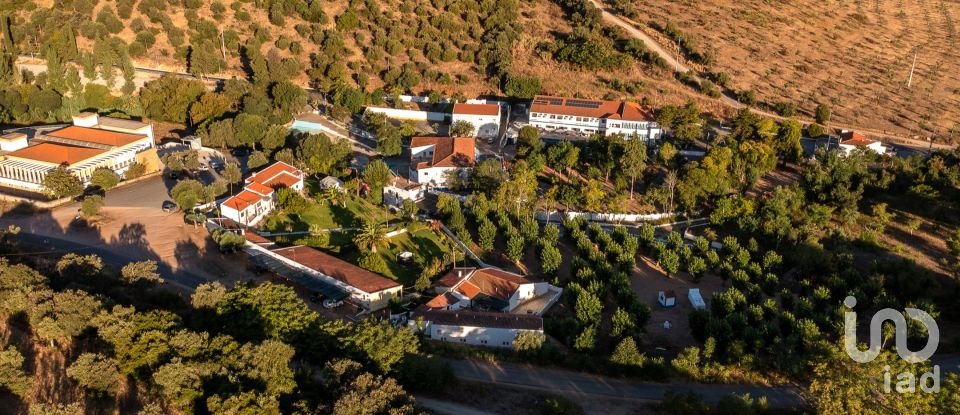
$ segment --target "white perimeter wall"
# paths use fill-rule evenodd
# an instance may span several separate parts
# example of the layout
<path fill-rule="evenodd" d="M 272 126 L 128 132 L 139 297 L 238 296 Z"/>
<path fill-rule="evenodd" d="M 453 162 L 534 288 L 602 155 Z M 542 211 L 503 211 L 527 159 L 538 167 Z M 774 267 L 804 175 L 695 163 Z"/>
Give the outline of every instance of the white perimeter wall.
<path fill-rule="evenodd" d="M 389 118 L 405 120 L 422 121 L 436 121 L 441 122 L 445 120 L 447 115 L 446 113 L 421 111 L 414 110 L 398 109 L 378 107 L 367 107 L 366 110 L 368 112 L 384 114 Z"/>

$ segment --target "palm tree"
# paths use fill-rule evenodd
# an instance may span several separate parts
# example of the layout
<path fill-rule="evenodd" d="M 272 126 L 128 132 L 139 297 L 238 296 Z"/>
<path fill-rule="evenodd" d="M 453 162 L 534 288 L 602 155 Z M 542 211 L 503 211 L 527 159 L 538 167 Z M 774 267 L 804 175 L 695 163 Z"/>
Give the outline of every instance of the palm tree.
<path fill-rule="evenodd" d="M 358 248 L 365 250 L 369 250 L 375 254 L 377 251 L 377 246 L 381 245 L 386 239 L 386 228 L 382 223 L 371 221 L 365 221 L 354 237 L 353 241 Z"/>
<path fill-rule="evenodd" d="M 345 202 L 345 194 L 339 189 L 330 187 L 323 190 L 317 197 L 318 201 L 322 204 L 329 203 L 333 206 L 342 206 Z"/>

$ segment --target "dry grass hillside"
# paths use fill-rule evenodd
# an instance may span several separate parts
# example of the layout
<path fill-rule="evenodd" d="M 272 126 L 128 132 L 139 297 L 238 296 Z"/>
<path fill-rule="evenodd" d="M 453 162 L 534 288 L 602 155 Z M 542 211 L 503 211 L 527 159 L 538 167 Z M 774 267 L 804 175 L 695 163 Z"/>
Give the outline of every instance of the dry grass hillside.
<path fill-rule="evenodd" d="M 328 77 L 331 70 L 325 63 L 318 65 L 313 57 L 323 53 L 325 39 L 333 32 L 342 33 L 342 50 L 337 55 L 335 72 L 344 71 L 348 80 L 358 85 L 361 73 L 364 79 L 363 89 L 370 91 L 384 85 L 384 75 L 389 69 L 411 64 L 422 76 L 421 82 L 409 90 L 418 94 L 436 90 L 446 95 L 461 93 L 467 96 L 500 93 L 500 86 L 484 71 L 482 53 L 495 35 L 485 32 L 484 20 L 489 9 L 504 7 L 503 3 L 454 0 L 410 2 L 399 0 L 349 2 L 341 1 L 316 1 L 323 15 L 310 23 L 298 12 L 288 10 L 279 22 L 271 17 L 270 2 L 167 0 L 69 0 L 55 5 L 52 0 L 12 0 L 20 3 L 13 33 L 22 52 L 42 57 L 51 33 L 64 27 L 73 27 L 80 56 L 95 53 L 97 42 L 107 38 L 118 38 L 128 45 L 132 61 L 138 66 L 184 71 L 189 70 L 189 47 L 199 48 L 202 42 L 210 42 L 218 59 L 221 55 L 220 33 L 223 33 L 225 61 L 214 66 L 220 76 L 244 76 L 243 49 L 250 37 L 261 39 L 260 53 L 266 56 L 292 57 L 301 64 L 295 80 L 305 85 L 318 77 Z M 539 77 L 545 93 L 578 95 L 595 98 L 648 98 L 656 105 L 681 102 L 697 96 L 696 92 L 679 84 L 669 70 L 650 67 L 634 61 L 624 67 L 596 72 L 557 62 L 548 54 L 537 53 L 536 46 L 542 42 L 553 42 L 572 31 L 574 26 L 556 0 L 531 0 L 517 2 L 516 24 L 520 33 L 511 50 L 513 58 L 508 70 L 514 75 Z M 357 13 L 358 24 L 337 32 L 338 23 L 349 8 Z M 115 15 L 123 27 L 116 33 L 107 30 L 101 14 Z M 144 32 L 151 33 L 155 43 L 144 44 Z M 430 70 L 442 76 L 429 76 Z"/>
<path fill-rule="evenodd" d="M 960 53 L 955 19 L 960 18 L 960 3 L 942 0 L 792 0 L 786 1 L 764 0 L 669 1 L 639 0 L 635 5 L 635 21 L 648 25 L 672 22 L 703 49 L 713 51 L 713 70 L 727 72 L 732 80 L 731 87 L 738 90 L 755 89 L 759 101 L 770 104 L 793 102 L 802 113 L 810 115 L 819 102 L 831 105 L 834 113 L 833 121 L 904 133 L 937 135 L 960 134 L 955 127 L 960 118 Z M 916 50 L 917 62 L 911 89 L 906 86 Z"/>

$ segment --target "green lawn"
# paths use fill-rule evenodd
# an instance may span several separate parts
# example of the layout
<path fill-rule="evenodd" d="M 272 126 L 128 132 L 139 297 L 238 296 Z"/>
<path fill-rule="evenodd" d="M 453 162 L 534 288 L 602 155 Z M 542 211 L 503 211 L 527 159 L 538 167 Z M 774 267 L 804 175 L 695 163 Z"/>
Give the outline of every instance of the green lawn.
<path fill-rule="evenodd" d="M 308 231 L 311 224 L 317 224 L 325 229 L 350 228 L 360 226 L 362 220 L 374 220 L 384 223 L 394 221 L 394 225 L 388 227 L 389 231 L 397 229 L 398 217 L 384 209 L 364 199 L 348 195 L 344 204 L 340 206 L 310 200 L 310 206 L 301 214 L 274 214 L 267 217 L 260 226 L 265 230 L 273 232 L 297 232 Z M 419 267 L 415 265 L 400 265 L 397 261 L 397 254 L 406 251 L 413 252 L 417 259 L 423 263 L 428 263 L 434 258 L 442 259 L 451 249 L 445 235 L 424 225 L 413 225 L 414 232 L 407 232 L 390 238 L 377 250 L 388 266 L 389 272 L 384 275 L 406 286 L 412 286 L 419 275 Z M 331 232 L 329 245 L 319 246 L 311 236 L 303 235 L 281 238 L 288 243 L 300 243 L 320 248 L 354 264 L 358 262 L 360 254 L 353 242 L 353 231 Z"/>
<path fill-rule="evenodd" d="M 341 206 L 328 203 L 320 203 L 312 200 L 310 206 L 301 214 L 284 214 L 272 215 L 265 220 L 262 226 L 265 229 L 273 232 L 292 231 L 308 231 L 310 224 L 317 224 L 326 229 L 355 227 L 359 225 L 361 221 L 370 219 L 382 222 L 396 219 L 396 216 L 366 200 L 347 195 L 345 203 Z"/>
<path fill-rule="evenodd" d="M 390 238 L 385 245 L 378 250 L 378 254 L 380 254 L 388 265 L 390 272 L 387 276 L 399 282 L 408 287 L 415 283 L 419 275 L 419 268 L 414 265 L 409 266 L 401 265 L 397 262 L 397 255 L 406 251 L 411 252 L 424 263 L 428 263 L 434 258 L 442 259 L 450 250 L 443 234 L 425 227 L 413 232 L 407 232 Z"/>

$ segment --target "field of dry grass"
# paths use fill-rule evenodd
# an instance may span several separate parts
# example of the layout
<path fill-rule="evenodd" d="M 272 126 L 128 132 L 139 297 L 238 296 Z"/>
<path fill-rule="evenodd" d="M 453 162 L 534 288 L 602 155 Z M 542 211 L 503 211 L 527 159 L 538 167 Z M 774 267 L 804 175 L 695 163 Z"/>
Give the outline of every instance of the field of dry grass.
<path fill-rule="evenodd" d="M 792 102 L 805 114 L 810 115 L 819 102 L 833 107 L 833 121 L 901 133 L 946 136 L 960 119 L 960 52 L 956 49 L 958 38 L 954 21 L 960 17 L 960 4 L 944 0 L 801 0 L 783 1 L 755 0 L 677 1 L 641 0 L 635 3 L 639 14 L 634 20 L 643 24 L 672 22 L 704 49 L 713 51 L 716 62 L 712 69 L 727 72 L 732 80 L 731 86 L 738 90 L 755 89 L 759 101 L 768 103 Z M 915 53 L 917 57 L 912 87 L 906 87 Z"/>

